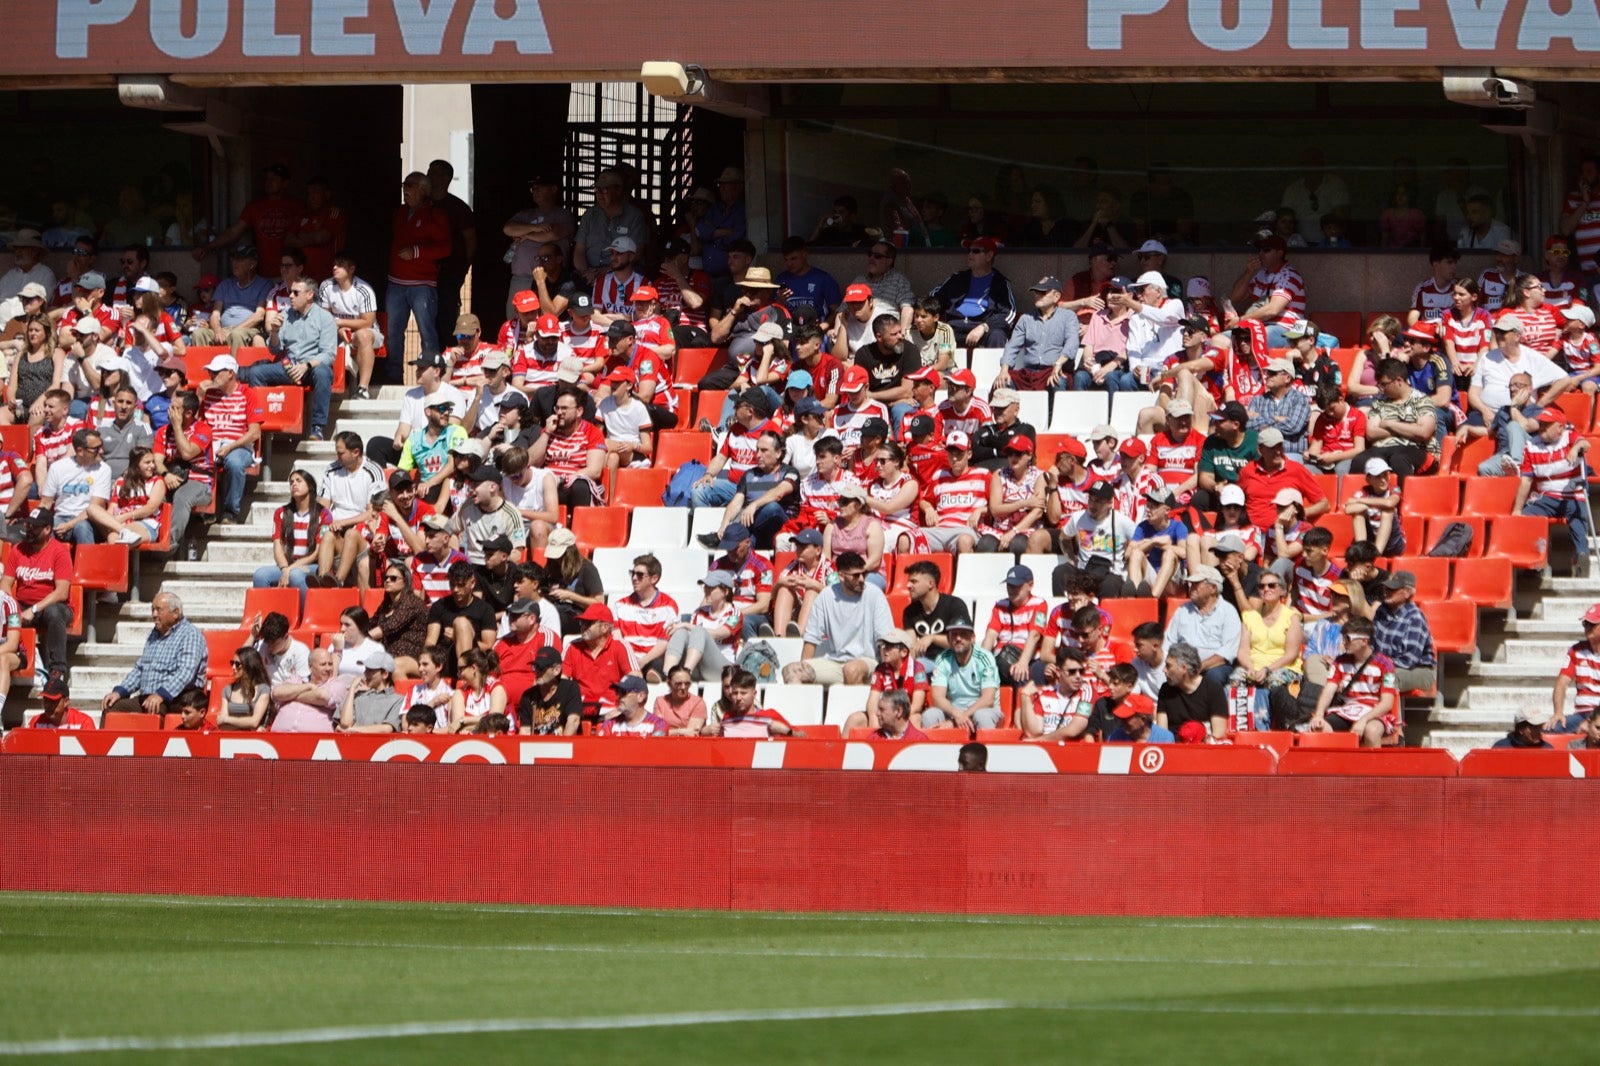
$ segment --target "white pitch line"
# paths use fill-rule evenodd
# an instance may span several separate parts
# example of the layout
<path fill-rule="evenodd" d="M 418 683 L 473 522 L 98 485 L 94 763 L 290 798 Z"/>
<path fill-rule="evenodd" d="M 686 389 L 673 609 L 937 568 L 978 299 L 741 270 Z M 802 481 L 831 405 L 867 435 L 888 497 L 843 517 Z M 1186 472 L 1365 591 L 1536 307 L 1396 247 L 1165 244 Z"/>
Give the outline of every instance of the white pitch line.
<path fill-rule="evenodd" d="M 247 947 L 305 947 L 365 950 L 421 950 L 641 956 L 713 956 L 726 957 L 932 961 L 985 961 L 1106 965 L 1137 965 L 1348 968 L 1355 969 L 1443 969 L 1482 968 L 1489 963 L 1463 960 L 1442 960 L 1436 963 L 1362 959 L 1351 960 L 1135 956 L 1070 954 L 883 951 L 801 948 L 740 949 L 705 946 L 557 944 L 466 944 L 426 942 L 183 936 L 151 936 L 101 936 L 100 941 L 130 943 L 151 940 L 167 945 L 229 945 Z M 62 934 L 36 931 L 11 932 L 0 930 L 0 941 L 9 936 L 52 940 Z M 1546 961 L 1539 972 L 1549 969 Z"/>
<path fill-rule="evenodd" d="M 854 1019 L 930 1014 L 1023 1010 L 1078 1014 L 1117 1013 L 1198 1015 L 1547 1019 L 1574 1020 L 1600 1018 L 1600 1007 L 1480 1007 L 1295 1004 L 1250 1004 L 1048 1003 L 984 1000 L 927 1003 L 578 1017 L 503 1019 L 466 1019 L 287 1030 L 204 1034 L 176 1037 L 110 1036 L 0 1042 L 0 1057 L 134 1051 L 177 1051 L 335 1043 L 387 1039 L 540 1031 L 603 1031 L 711 1025 Z"/>
<path fill-rule="evenodd" d="M 407 911 L 543 916 L 616 917 L 646 920 L 668 918 L 678 922 L 686 917 L 725 923 L 729 921 L 962 925 L 989 925 L 1070 929 L 1135 928 L 1166 930 L 1262 930 L 1304 933 L 1373 933 L 1406 934 L 1445 932 L 1453 926 L 1472 926 L 1471 935 L 1600 936 L 1600 926 L 1560 924 L 1542 920 L 1521 922 L 1514 919 L 1462 919 L 1418 920 L 1419 926 L 1357 922 L 1327 925 L 1323 919 L 1288 920 L 1197 918 L 1176 917 L 1163 919 L 1062 915 L 1058 916 L 793 912 L 665 910 L 529 904 L 466 904 L 427 902 L 297 899 L 171 899 L 128 894 L 15 892 L 0 894 L 0 898 L 88 904 L 115 904 L 190 909 L 194 908 Z M 1482 923 L 1503 923 L 1506 928 L 1479 927 Z"/>

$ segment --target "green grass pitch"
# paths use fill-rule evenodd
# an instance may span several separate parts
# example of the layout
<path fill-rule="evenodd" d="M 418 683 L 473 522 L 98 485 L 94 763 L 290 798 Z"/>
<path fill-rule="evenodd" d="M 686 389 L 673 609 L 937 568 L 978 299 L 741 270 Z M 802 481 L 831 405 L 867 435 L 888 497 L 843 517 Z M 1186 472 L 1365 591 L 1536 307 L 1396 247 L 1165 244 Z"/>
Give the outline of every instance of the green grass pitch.
<path fill-rule="evenodd" d="M 1600 927 L 1582 924 L 1015 918 L 722 913 L 48 895 L 0 894 L 0 1063 L 517 1063 L 905 1062 L 1575 1063 L 1600 1061 Z"/>

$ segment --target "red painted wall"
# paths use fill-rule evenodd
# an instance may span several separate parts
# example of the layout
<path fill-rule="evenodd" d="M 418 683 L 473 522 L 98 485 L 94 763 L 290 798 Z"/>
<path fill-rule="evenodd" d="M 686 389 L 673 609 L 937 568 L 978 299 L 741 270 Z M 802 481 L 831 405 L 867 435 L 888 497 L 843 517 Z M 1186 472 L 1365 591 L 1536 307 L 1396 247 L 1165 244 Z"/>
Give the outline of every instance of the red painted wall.
<path fill-rule="evenodd" d="M 1585 780 L 1444 777 L 979 775 L 722 769 L 335 763 L 239 760 L 84 759 L 7 754 L 0 770 L 0 889 L 700 908 L 1201 915 L 1571 919 L 1600 917 L 1594 886 L 1600 861 L 1578 841 L 1595 786 Z"/>

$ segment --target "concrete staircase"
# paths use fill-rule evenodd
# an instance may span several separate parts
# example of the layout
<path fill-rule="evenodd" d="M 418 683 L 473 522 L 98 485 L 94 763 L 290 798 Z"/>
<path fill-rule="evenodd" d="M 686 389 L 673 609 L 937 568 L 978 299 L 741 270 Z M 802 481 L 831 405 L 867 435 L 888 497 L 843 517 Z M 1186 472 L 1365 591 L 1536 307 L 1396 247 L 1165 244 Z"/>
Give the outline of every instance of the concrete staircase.
<path fill-rule="evenodd" d="M 271 466 L 248 492 L 243 524 L 211 526 L 200 562 L 177 561 L 161 565 L 148 555 L 143 561 L 138 602 L 98 605 L 95 642 L 86 641 L 72 648 L 72 703 L 97 718 L 102 697 L 113 688 L 137 659 L 151 629 L 149 602 L 162 589 L 175 593 L 183 600 L 186 617 L 203 630 L 232 630 L 243 625 L 244 599 L 255 569 L 273 560 L 271 516 L 288 499 L 288 477 L 295 468 L 305 469 L 319 480 L 335 456 L 332 440 L 316 442 L 279 436 L 274 442 Z M 351 430 L 364 438 L 393 435 L 405 387 L 385 386 L 373 400 L 335 399 L 329 432 Z M 23 706 L 28 716 L 40 708 L 31 691 Z"/>

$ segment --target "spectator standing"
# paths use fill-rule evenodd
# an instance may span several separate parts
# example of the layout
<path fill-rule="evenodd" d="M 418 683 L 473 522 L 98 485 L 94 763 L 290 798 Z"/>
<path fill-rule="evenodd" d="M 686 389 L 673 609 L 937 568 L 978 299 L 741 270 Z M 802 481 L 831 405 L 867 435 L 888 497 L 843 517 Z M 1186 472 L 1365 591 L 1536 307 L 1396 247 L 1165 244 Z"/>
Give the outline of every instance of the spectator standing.
<path fill-rule="evenodd" d="M 636 250 L 648 240 L 649 227 L 643 212 L 627 197 L 626 182 L 620 173 L 609 169 L 600 172 L 593 188 L 596 203 L 584 213 L 578 226 L 573 247 L 573 267 L 586 281 L 593 283 L 611 267 L 610 247 L 619 237 L 632 241 Z"/>
<path fill-rule="evenodd" d="M 391 384 L 402 381 L 404 338 L 408 322 L 414 318 L 420 338 L 420 354 L 428 356 L 439 354 L 439 264 L 451 255 L 453 245 L 449 218 L 432 202 L 429 178 L 421 172 L 411 172 L 402 182 L 403 204 L 393 212 L 386 301 L 388 333 L 397 340 L 387 362 L 386 375 Z"/>
<path fill-rule="evenodd" d="M 1558 229 L 1573 238 L 1581 268 L 1592 273 L 1600 270 L 1600 262 L 1596 259 L 1600 250 L 1600 159 L 1593 155 L 1586 155 L 1580 159 L 1577 184 L 1564 201 Z"/>
<path fill-rule="evenodd" d="M 455 175 L 453 164 L 445 160 L 437 159 L 430 162 L 426 173 L 432 205 L 442 213 L 447 221 L 450 243 L 449 253 L 437 261 L 438 305 L 436 311 L 436 337 L 447 335 L 451 326 L 460 315 L 460 293 L 477 251 L 477 230 L 472 207 L 449 191 Z"/>
<path fill-rule="evenodd" d="M 191 258 L 202 263 L 208 254 L 232 245 L 250 231 L 254 244 L 265 256 L 268 263 L 277 263 L 284 249 L 286 239 L 306 213 L 306 206 L 299 199 L 288 194 L 291 173 L 288 167 L 280 163 L 274 163 L 263 169 L 263 189 L 264 195 L 247 203 L 236 221 L 213 240 L 195 247 Z"/>
<path fill-rule="evenodd" d="M 727 250 L 731 242 L 746 239 L 746 211 L 744 197 L 745 182 L 742 169 L 730 166 L 723 169 L 716 182 L 717 200 L 696 223 L 694 233 L 699 238 L 702 254 L 702 265 L 706 272 L 715 277 L 729 273 Z"/>

